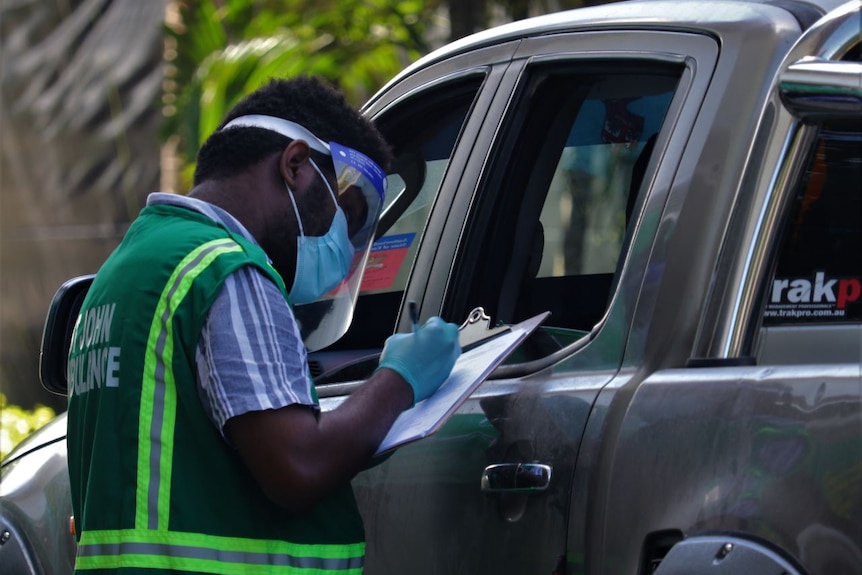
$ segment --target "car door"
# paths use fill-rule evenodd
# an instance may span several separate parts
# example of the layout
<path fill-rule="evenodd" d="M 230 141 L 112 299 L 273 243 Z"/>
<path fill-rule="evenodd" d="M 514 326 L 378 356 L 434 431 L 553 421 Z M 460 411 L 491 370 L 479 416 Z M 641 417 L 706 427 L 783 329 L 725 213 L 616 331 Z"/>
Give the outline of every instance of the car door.
<path fill-rule="evenodd" d="M 400 152 L 411 144 L 397 135 L 399 126 L 417 132 L 435 119 L 434 104 L 457 92 L 456 83 L 480 69 L 483 83 L 472 102 L 425 223 L 399 309 L 398 330 L 410 329 L 403 302 L 418 301 L 422 319 L 434 314 L 459 323 L 480 306 L 495 324 L 512 324 L 550 309 L 552 316 L 458 411 L 437 434 L 401 448 L 353 481 L 368 529 L 367 573 L 550 573 L 582 558 L 582 546 L 567 550 L 571 485 L 583 430 L 598 392 L 618 371 L 636 295 L 632 289 L 647 273 L 644 264 L 661 208 L 663 194 L 650 192 L 659 154 L 670 142 L 669 125 L 689 122 L 715 56 L 715 43 L 708 38 L 685 34 L 603 32 L 523 39 L 515 50 L 507 43 L 511 61 L 494 52 L 477 67 L 484 54 L 471 54 L 424 72 L 423 83 L 390 87 L 395 95 L 378 100 L 371 112 Z M 351 385 L 323 385 L 324 407 L 340 400 L 336 392 Z"/>
<path fill-rule="evenodd" d="M 598 572 L 717 573 L 856 574 L 862 570 L 862 257 L 862 126 L 858 113 L 860 44 L 858 3 L 810 28 L 781 66 L 763 107 L 769 120 L 758 127 L 754 140 L 765 145 L 745 176 L 712 278 L 688 364 L 649 373 L 620 403 L 616 435 L 607 438 L 603 479 L 606 512 L 597 524 L 593 560 Z M 847 99 L 836 98 L 847 85 Z M 842 102 L 856 102 L 853 108 L 842 108 Z"/>
<path fill-rule="evenodd" d="M 791 202 L 784 219 L 761 233 L 781 237 L 778 253 L 761 278 L 763 302 L 744 317 L 745 330 L 754 336 L 750 356 L 724 359 L 698 359 L 685 368 L 657 371 L 641 383 L 630 402 L 611 453 L 607 491 L 615 495 L 609 499 L 602 558 L 609 573 L 616 564 L 634 565 L 641 550 L 656 563 L 673 543 L 684 541 L 690 550 L 675 557 L 668 554 L 668 574 L 684 564 L 690 573 L 712 572 L 714 556 L 727 543 L 739 550 L 738 557 L 775 570 L 781 565 L 802 565 L 805 570 L 765 571 L 822 575 L 854 574 L 862 569 L 862 279 L 862 154 L 862 134 L 858 123 L 825 123 L 803 158 L 805 168 L 785 191 Z"/>

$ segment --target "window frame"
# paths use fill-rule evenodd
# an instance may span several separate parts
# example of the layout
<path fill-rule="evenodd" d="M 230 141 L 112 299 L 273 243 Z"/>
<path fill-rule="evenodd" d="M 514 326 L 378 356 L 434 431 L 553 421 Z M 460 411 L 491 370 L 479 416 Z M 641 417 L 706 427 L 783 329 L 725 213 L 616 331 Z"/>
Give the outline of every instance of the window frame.
<path fill-rule="evenodd" d="M 474 217 L 482 190 L 493 188 L 493 165 L 504 164 L 508 156 L 497 149 L 505 146 L 506 126 L 516 112 L 515 108 L 528 76 L 526 72 L 532 65 L 554 64 L 563 66 L 600 64 L 609 60 L 628 62 L 642 70 L 644 65 L 681 66 L 679 88 L 673 97 L 641 185 L 634 211 L 636 215 L 624 241 L 625 247 L 636 241 L 641 248 L 635 258 L 627 248 L 612 282 L 612 295 L 605 315 L 594 327 L 589 335 L 538 360 L 498 369 L 491 379 L 524 376 L 556 364 L 561 371 L 590 365 L 598 370 L 618 367 L 626 350 L 625 342 L 635 311 L 638 294 L 649 256 L 647 248 L 661 231 L 662 214 L 679 161 L 674 153 L 668 154 L 669 149 L 684 149 L 697 115 L 701 100 L 710 82 L 710 74 L 717 60 L 718 47 L 714 40 L 705 36 L 675 32 L 582 32 L 525 40 L 518 52 L 524 57 L 513 62 L 508 72 L 512 87 L 511 92 L 503 95 L 505 112 L 490 135 L 489 152 L 472 159 L 480 176 L 469 191 L 463 189 L 459 201 L 468 215 L 463 220 L 447 222 L 461 247 L 455 261 L 448 262 L 447 274 L 432 276 L 426 293 L 441 294 L 443 314 L 456 315 L 467 305 L 458 292 L 458 286 L 465 278 L 457 269 L 471 266 L 469 242 L 465 234 L 469 218 Z M 582 41 L 589 41 L 591 49 L 585 52 L 575 51 Z M 627 45 L 638 45 L 638 51 L 626 52 L 618 48 Z M 568 50 L 544 54 L 544 50 L 555 50 L 564 44 Z M 674 45 L 673 51 L 666 50 L 668 45 Z"/>
<path fill-rule="evenodd" d="M 821 141 L 820 135 L 824 129 L 823 124 L 813 128 L 806 140 L 806 144 L 794 157 L 800 168 L 794 171 L 795 178 L 785 186 L 786 204 L 782 212 L 783 219 L 773 229 L 778 231 L 773 254 L 763 280 L 763 296 L 753 323 L 759 326 L 752 347 L 752 354 L 758 364 L 775 365 L 823 364 L 835 364 L 859 362 L 862 352 L 862 318 L 840 321 L 811 321 L 767 324 L 764 320 L 772 285 L 782 256 L 785 238 L 791 230 L 790 220 L 796 213 L 795 199 L 800 183 L 807 175 Z M 858 122 L 856 130 L 845 129 L 832 131 L 862 133 L 862 122 Z M 862 280 L 862 269 L 856 278 Z"/>
<path fill-rule="evenodd" d="M 520 94 L 516 95 L 517 109 L 501 133 L 501 141 L 507 142 L 492 165 L 504 165 L 503 171 L 493 168 L 485 189 L 493 191 L 479 197 L 474 210 L 479 215 L 467 228 L 465 244 L 469 245 L 471 264 L 463 267 L 454 282 L 461 285 L 472 281 L 471 293 L 463 311 L 483 302 L 500 321 L 510 324 L 527 318 L 517 312 L 523 276 L 530 257 L 533 237 L 541 231 L 540 221 L 566 142 L 577 119 L 581 117 L 583 104 L 596 87 L 615 79 L 654 77 L 659 81 L 679 84 L 682 64 L 655 63 L 645 68 L 644 63 L 608 59 L 599 62 L 564 65 L 546 63 L 534 66 L 526 72 Z M 611 274 L 579 274 L 530 279 L 530 285 L 567 282 L 573 287 L 603 284 L 605 280 L 596 276 L 607 276 L 608 290 L 612 282 Z M 589 331 L 605 313 L 604 304 L 597 317 L 590 320 L 588 311 L 581 320 L 572 317 L 564 322 L 573 325 L 559 326 Z M 497 249 L 501 251 L 500 258 L 505 262 L 495 267 L 488 264 Z M 583 89 L 559 95 L 565 85 L 583 85 Z M 513 229 L 511 245 L 500 246 L 506 235 L 502 230 Z M 625 234 L 624 229 L 619 252 L 614 264 L 624 256 Z M 475 287 L 476 281 L 469 278 L 477 278 L 490 285 L 484 289 Z M 633 164 L 624 175 L 631 177 L 634 171 Z M 555 326 L 553 315 L 547 323 Z M 518 214 L 507 220 L 505 214 Z M 494 291 L 501 292 L 494 302 Z"/>
<path fill-rule="evenodd" d="M 401 111 L 409 108 L 408 117 L 418 114 L 411 108 L 416 101 L 423 101 L 430 105 L 434 105 L 434 99 L 426 100 L 431 93 L 446 100 L 448 86 L 477 78 L 481 80 L 456 142 L 425 226 L 425 230 L 410 271 L 405 290 L 395 297 L 394 321 L 387 333 L 393 333 L 406 322 L 410 322 L 405 303 L 411 299 L 422 302 L 409 292 L 416 282 L 416 268 L 428 265 L 427 247 L 422 247 L 426 242 L 433 245 L 439 242 L 440 224 L 434 222 L 448 211 L 468 154 L 458 153 L 460 147 L 473 147 L 483 119 L 472 114 L 473 108 L 486 106 L 496 93 L 505 66 L 517 46 L 516 42 L 478 51 L 473 54 L 453 58 L 421 70 L 379 94 L 361 111 L 375 123 L 397 116 Z M 319 397 L 337 397 L 350 392 L 362 380 L 370 376 L 382 348 L 382 342 L 369 342 L 363 334 L 362 326 L 370 322 L 380 322 L 380 317 L 356 316 L 346 336 L 328 348 L 308 354 Z M 380 297 L 379 293 L 359 297 Z M 391 294 L 382 294 L 391 298 Z"/>

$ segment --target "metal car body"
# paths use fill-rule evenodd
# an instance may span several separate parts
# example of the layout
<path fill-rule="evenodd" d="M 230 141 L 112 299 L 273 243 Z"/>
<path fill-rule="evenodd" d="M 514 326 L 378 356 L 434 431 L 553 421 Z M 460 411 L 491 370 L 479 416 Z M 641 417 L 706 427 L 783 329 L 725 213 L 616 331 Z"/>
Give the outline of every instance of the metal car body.
<path fill-rule="evenodd" d="M 411 329 L 407 302 L 417 301 L 422 319 L 435 314 L 459 323 L 480 306 L 497 326 L 551 311 L 546 323 L 479 387 L 436 435 L 402 447 L 353 480 L 368 531 L 367 573 L 721 574 L 856 575 L 862 572 L 862 217 L 862 2 L 636 0 L 547 15 L 477 34 L 429 54 L 393 79 L 363 107 L 393 144 L 405 192 L 387 202 L 351 329 L 339 342 L 310 356 L 323 410 L 336 406 L 372 371 L 386 336 Z M 0 489 L 0 564 L 24 573 L 70 573 L 74 555 L 60 418 L 6 458 Z M 64 389 L 63 336 L 71 311 L 55 307 L 46 325 L 41 374 L 49 387 Z M 68 303 L 87 280 L 64 286 L 55 300 Z"/>

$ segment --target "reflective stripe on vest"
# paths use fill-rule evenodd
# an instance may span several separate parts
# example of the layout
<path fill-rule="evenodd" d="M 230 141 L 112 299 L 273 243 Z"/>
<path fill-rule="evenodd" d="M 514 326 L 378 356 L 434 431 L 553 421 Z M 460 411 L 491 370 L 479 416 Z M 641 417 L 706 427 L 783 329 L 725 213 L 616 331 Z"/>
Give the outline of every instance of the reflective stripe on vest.
<path fill-rule="evenodd" d="M 319 545 L 297 544 L 279 541 L 264 541 L 196 534 L 145 530 L 91 531 L 83 533 L 78 554 L 76 569 L 114 569 L 122 567 L 168 569 L 180 571 L 213 573 L 223 575 L 286 575 L 336 572 L 345 575 L 361 574 L 365 547 L 364 543 L 345 545 Z"/>
<path fill-rule="evenodd" d="M 172 363 L 174 347 L 173 334 L 173 316 L 197 277 L 221 254 L 243 250 L 236 242 L 228 239 L 219 239 L 203 244 L 185 257 L 173 271 L 157 303 L 148 338 L 143 374 L 138 436 L 139 440 L 137 477 L 135 527 L 164 530 L 168 528 L 176 407 L 176 390 Z"/>
<path fill-rule="evenodd" d="M 159 298 L 149 332 L 143 372 L 138 437 L 137 476 L 134 529 L 83 531 L 78 545 L 75 569 L 91 569 L 146 568 L 231 575 L 262 574 L 276 575 L 325 573 L 358 574 L 362 571 L 365 543 L 343 544 L 299 544 L 277 540 L 263 540 L 169 531 L 171 485 L 177 393 L 173 370 L 174 338 L 173 323 L 174 315 L 199 275 L 222 254 L 242 251 L 242 247 L 231 239 L 218 239 L 203 244 L 186 256 L 175 268 Z"/>

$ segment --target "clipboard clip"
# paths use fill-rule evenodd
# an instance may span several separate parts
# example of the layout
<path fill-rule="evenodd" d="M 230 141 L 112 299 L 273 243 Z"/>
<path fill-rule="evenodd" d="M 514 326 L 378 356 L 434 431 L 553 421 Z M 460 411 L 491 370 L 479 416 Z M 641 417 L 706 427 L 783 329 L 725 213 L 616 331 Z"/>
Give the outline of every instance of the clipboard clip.
<path fill-rule="evenodd" d="M 491 328 L 491 319 L 482 307 L 475 307 L 468 315 L 466 319 L 459 327 L 459 342 L 463 350 L 470 347 L 506 332 L 510 331 L 510 327 L 506 326 L 500 326 Z"/>

